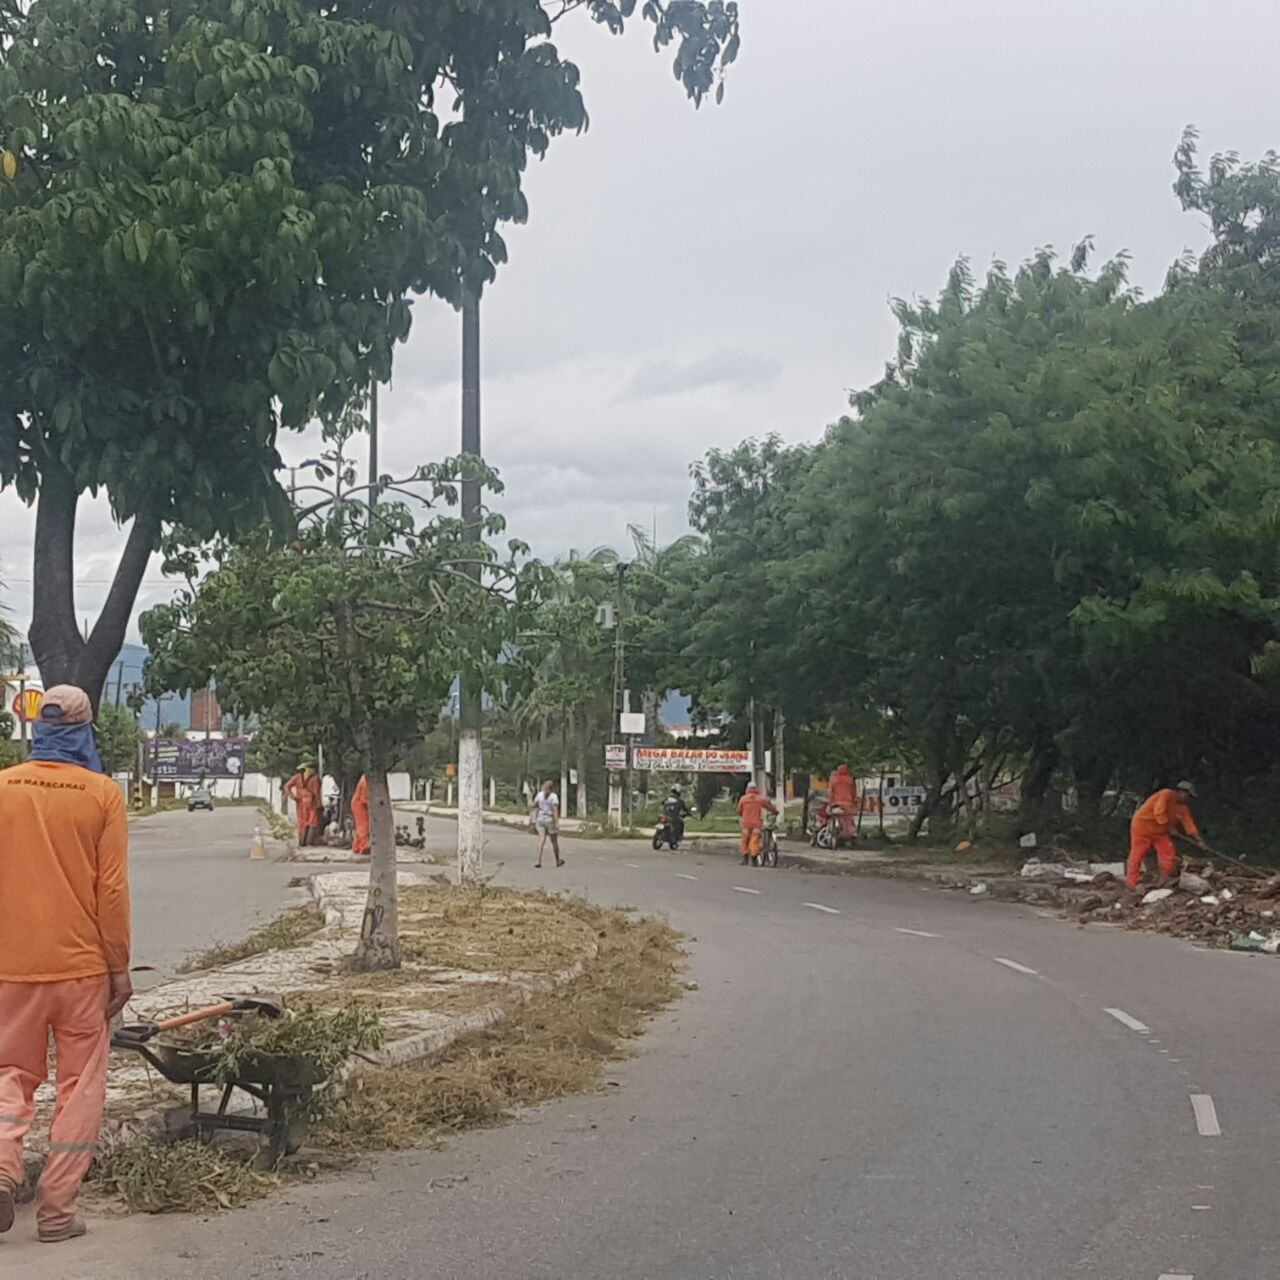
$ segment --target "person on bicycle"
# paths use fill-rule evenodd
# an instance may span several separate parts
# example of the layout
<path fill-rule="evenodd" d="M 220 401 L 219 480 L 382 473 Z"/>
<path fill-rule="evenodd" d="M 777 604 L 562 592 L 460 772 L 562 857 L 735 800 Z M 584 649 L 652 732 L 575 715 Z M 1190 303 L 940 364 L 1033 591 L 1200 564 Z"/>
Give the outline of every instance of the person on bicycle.
<path fill-rule="evenodd" d="M 765 811 L 777 814 L 777 807 L 759 789 L 754 780 L 749 785 L 737 804 L 741 833 L 740 842 L 741 864 L 760 866 L 761 828 Z"/>
<path fill-rule="evenodd" d="M 663 812 L 670 824 L 675 842 L 680 843 L 683 839 L 685 827 L 685 818 L 692 815 L 692 811 L 684 799 L 680 787 L 677 785 L 672 787 L 669 795 L 663 806 Z"/>

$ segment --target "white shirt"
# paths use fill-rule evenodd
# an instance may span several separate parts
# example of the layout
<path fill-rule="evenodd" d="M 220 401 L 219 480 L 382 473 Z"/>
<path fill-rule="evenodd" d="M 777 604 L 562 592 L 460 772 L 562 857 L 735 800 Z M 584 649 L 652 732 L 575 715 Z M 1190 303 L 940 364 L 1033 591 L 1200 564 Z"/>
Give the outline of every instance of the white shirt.
<path fill-rule="evenodd" d="M 559 805 L 559 799 L 556 793 L 553 791 L 549 793 L 539 792 L 537 799 L 537 808 L 539 817 L 550 818 L 554 817 L 555 811 Z"/>

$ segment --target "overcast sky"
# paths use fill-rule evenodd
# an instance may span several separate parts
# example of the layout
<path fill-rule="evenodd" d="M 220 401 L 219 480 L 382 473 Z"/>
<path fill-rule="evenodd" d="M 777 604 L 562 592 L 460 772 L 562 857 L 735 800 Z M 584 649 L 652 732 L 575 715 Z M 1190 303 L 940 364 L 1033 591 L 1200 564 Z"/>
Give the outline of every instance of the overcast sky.
<path fill-rule="evenodd" d="M 662 543 L 684 532 L 688 464 L 708 449 L 774 431 L 793 441 L 816 438 L 845 408 L 848 390 L 874 380 L 895 346 L 888 299 L 938 291 L 955 256 L 968 254 L 979 272 L 995 256 L 1014 263 L 1044 243 L 1066 250 L 1086 233 L 1096 235 L 1099 254 L 1130 250 L 1135 282 L 1154 291 L 1177 253 L 1204 244 L 1204 231 L 1173 199 L 1171 156 L 1185 123 L 1200 126 L 1204 151 L 1234 149 L 1249 159 L 1280 142 L 1274 104 L 1280 4 L 1261 0 L 740 0 L 744 43 L 722 106 L 694 111 L 638 23 L 625 39 L 615 39 L 581 15 L 563 22 L 557 38 L 582 69 L 592 128 L 559 140 L 529 175 L 530 223 L 507 234 L 512 260 L 484 300 L 484 453 L 503 475 L 509 529 L 544 556 L 625 541 L 627 523 L 655 524 Z M 384 403 L 384 470 L 396 471 L 458 450 L 458 318 L 439 302 L 423 301 Z M 31 517 L 9 493 L 0 495 L 0 570 L 14 621 L 29 617 Z M 85 504 L 77 559 L 80 612 L 91 617 L 105 591 L 118 539 L 108 514 Z M 306 436 L 281 441 L 285 461 L 301 461 L 316 449 Z M 142 607 L 169 594 L 155 572 L 144 587 Z"/>

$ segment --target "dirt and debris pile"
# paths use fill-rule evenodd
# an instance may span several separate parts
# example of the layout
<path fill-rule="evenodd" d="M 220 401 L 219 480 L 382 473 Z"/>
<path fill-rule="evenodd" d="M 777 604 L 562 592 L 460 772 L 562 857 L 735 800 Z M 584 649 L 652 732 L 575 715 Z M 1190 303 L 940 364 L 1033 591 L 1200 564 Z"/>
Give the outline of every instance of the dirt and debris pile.
<path fill-rule="evenodd" d="M 1280 952 L 1280 875 L 1253 874 L 1216 866 L 1213 861 L 1187 861 L 1178 880 L 1166 888 L 1129 893 L 1120 879 L 1106 872 L 1097 876 L 1087 885 L 1067 894 L 1063 905 L 1082 920 L 1116 922 L 1128 927 L 1201 940 L 1211 945 L 1275 953 Z"/>

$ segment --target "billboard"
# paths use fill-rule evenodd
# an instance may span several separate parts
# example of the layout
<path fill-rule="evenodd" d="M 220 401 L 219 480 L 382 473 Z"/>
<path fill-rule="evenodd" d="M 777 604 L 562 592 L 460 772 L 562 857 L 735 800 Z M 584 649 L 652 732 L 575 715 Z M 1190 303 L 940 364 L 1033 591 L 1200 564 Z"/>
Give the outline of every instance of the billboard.
<path fill-rule="evenodd" d="M 156 779 L 198 780 L 238 779 L 244 776 L 247 740 L 243 739 L 154 739 L 145 745 L 145 763 Z"/>
<path fill-rule="evenodd" d="M 750 753 L 745 750 L 717 749 L 636 747 L 634 751 L 633 761 L 636 769 L 678 772 L 700 772 L 751 773 Z"/>

